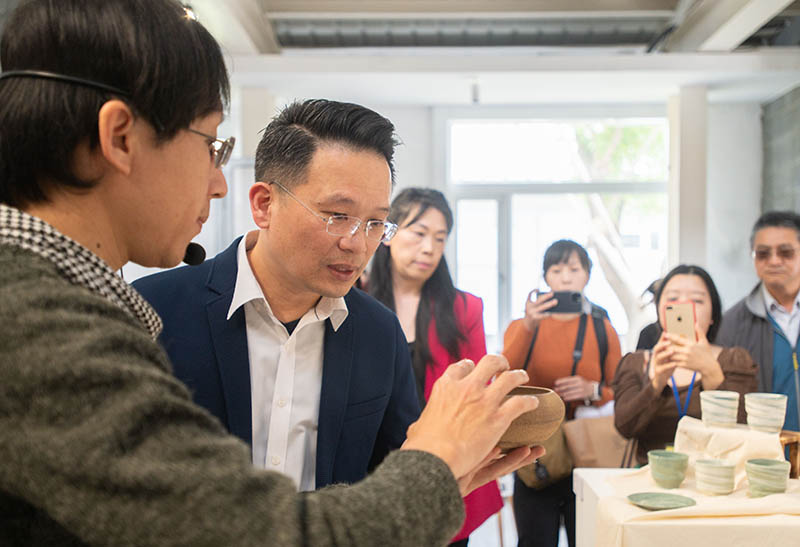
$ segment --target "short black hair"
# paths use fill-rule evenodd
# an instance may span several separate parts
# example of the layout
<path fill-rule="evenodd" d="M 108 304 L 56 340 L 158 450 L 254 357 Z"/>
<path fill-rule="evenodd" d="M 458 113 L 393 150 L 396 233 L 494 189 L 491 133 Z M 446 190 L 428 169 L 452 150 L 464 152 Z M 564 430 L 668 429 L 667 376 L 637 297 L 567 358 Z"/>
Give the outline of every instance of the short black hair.
<path fill-rule="evenodd" d="M 567 262 L 572 254 L 576 253 L 578 258 L 587 274 L 591 274 L 592 262 L 585 248 L 573 240 L 563 239 L 555 242 L 550 245 L 545 252 L 543 262 L 543 275 L 546 276 L 548 270 L 553 266 L 557 264 L 563 264 Z"/>
<path fill-rule="evenodd" d="M 714 283 L 709 273 L 702 266 L 682 264 L 675 267 L 667 273 L 661 281 L 656 292 L 654 301 L 658 312 L 661 297 L 664 289 L 672 277 L 676 275 L 694 275 L 700 277 L 705 284 L 710 296 L 712 307 L 712 322 L 706 334 L 707 340 L 711 343 L 713 343 L 721 326 L 722 320 L 722 310 L 721 299 Z"/>
<path fill-rule="evenodd" d="M 0 45 L 0 61 L 3 71 L 43 71 L 92 81 L 123 90 L 123 96 L 89 86 L 49 79 L 26 77 L 11 77 L 0 80 L 0 202 L 15 206 L 46 201 L 45 181 L 80 189 L 90 189 L 97 181 L 82 180 L 73 173 L 73 153 L 78 143 L 87 142 L 92 149 L 98 144 L 97 116 L 102 105 L 111 98 L 123 99 L 137 115 L 152 125 L 159 143 L 167 141 L 198 118 L 223 110 L 229 102 L 229 80 L 222 53 L 216 41 L 200 23 L 188 16 L 182 5 L 174 0 L 27 0 L 17 8 L 6 23 Z"/>
<path fill-rule="evenodd" d="M 753 247 L 756 233 L 763 228 L 772 227 L 784 227 L 794 229 L 797 233 L 798 240 L 800 240 L 800 215 L 792 211 L 769 211 L 762 214 L 755 223 L 751 231 L 750 242 L 751 250 Z"/>
<path fill-rule="evenodd" d="M 314 99 L 301 102 L 294 102 L 282 110 L 264 130 L 256 152 L 255 165 L 255 181 L 269 182 L 276 181 L 288 187 L 295 186 L 305 181 L 307 168 L 318 146 L 323 143 L 340 144 L 358 150 L 371 150 L 384 157 L 390 169 L 393 186 L 395 179 L 395 170 L 393 160 L 395 146 L 399 144 L 392 122 L 374 111 L 360 105 L 323 99 Z"/>

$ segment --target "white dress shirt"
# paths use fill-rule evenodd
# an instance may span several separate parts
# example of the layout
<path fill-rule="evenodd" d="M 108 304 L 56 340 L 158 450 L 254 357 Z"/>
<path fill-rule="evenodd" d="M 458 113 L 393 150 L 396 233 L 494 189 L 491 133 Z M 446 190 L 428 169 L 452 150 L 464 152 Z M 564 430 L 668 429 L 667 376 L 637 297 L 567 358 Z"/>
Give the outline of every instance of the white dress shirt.
<path fill-rule="evenodd" d="M 791 312 L 786 310 L 786 308 L 778 304 L 777 300 L 773 297 L 762 283 L 762 290 L 766 305 L 767 311 L 779 326 L 793 348 L 796 346 L 800 332 L 800 292 L 796 295 L 794 304 Z"/>
<path fill-rule="evenodd" d="M 285 327 L 273 314 L 253 273 L 247 257 L 247 237 L 243 237 L 237 251 L 238 270 L 235 288 L 227 319 L 240 307 L 244 306 L 251 384 L 252 422 L 252 463 L 257 467 L 281 472 L 291 477 L 296 483 L 299 491 L 315 490 L 315 479 L 319 406 L 322 376 L 325 321 L 330 318 L 333 329 L 337 330 L 347 317 L 348 311 L 343 298 L 322 297 L 315 307 L 306 312 L 290 335 Z"/>

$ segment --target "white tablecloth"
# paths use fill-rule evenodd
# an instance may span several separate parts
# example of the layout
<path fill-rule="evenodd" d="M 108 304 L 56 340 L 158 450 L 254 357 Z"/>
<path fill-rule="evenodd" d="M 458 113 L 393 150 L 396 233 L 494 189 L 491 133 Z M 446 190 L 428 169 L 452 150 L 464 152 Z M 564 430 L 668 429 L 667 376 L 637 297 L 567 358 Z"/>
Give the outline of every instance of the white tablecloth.
<path fill-rule="evenodd" d="M 576 469 L 574 477 L 576 500 L 578 547 L 625 547 L 652 546 L 707 547 L 721 545 L 728 547 L 751 545 L 800 545 L 800 479 L 789 480 L 787 492 L 754 499 L 748 496 L 744 462 L 751 458 L 783 459 L 778 435 L 752 431 L 741 425 L 729 428 L 705 427 L 700 420 L 685 416 L 679 423 L 675 441 L 675 450 L 689 454 L 690 462 L 686 478 L 680 488 L 667 490 L 657 486 L 650 476 L 649 467 L 633 470 Z M 707 496 L 695 490 L 694 463 L 703 458 L 725 459 L 736 464 L 736 490 L 727 496 Z M 661 511 L 647 511 L 629 503 L 627 495 L 639 492 L 666 492 L 691 497 L 697 505 L 680 509 Z"/>

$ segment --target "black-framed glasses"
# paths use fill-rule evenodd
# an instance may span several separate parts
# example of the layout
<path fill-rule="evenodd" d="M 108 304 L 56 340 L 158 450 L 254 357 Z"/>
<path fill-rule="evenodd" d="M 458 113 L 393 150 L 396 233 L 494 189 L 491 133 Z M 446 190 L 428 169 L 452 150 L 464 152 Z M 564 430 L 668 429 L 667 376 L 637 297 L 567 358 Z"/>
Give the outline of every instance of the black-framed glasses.
<path fill-rule="evenodd" d="M 340 237 L 345 236 L 353 236 L 364 223 L 365 225 L 365 234 L 368 239 L 378 242 L 386 242 L 392 239 L 397 231 L 397 225 L 388 221 L 378 220 L 369 220 L 365 222 L 359 218 L 346 215 L 341 215 L 337 214 L 328 216 L 321 215 L 312 209 L 297 197 L 283 185 L 276 181 L 273 181 L 269 184 L 275 184 L 313 215 L 326 223 L 326 231 L 331 235 Z"/>
<path fill-rule="evenodd" d="M 752 258 L 757 261 L 768 261 L 774 253 L 780 260 L 787 261 L 794 259 L 797 252 L 797 247 L 786 245 L 788 246 L 780 246 L 776 248 L 766 247 L 760 247 L 753 250 L 751 254 Z"/>
<path fill-rule="evenodd" d="M 210 142 L 210 151 L 213 157 L 215 168 L 219 169 L 227 163 L 232 153 L 235 143 L 235 137 L 229 137 L 226 141 L 196 130 L 191 128 L 187 128 L 188 131 L 207 138 Z"/>

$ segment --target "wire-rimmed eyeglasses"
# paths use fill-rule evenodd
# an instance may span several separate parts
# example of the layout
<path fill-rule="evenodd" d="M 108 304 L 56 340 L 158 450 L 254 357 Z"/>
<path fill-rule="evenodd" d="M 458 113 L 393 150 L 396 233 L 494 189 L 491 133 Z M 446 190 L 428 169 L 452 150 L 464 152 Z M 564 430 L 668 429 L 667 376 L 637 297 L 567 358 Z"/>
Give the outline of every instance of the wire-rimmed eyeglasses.
<path fill-rule="evenodd" d="M 283 185 L 276 181 L 273 181 L 269 184 L 275 184 L 302 206 L 312 214 L 326 223 L 326 230 L 330 235 L 337 236 L 354 236 L 363 223 L 365 226 L 365 234 L 368 239 L 378 242 L 386 242 L 392 239 L 397 231 L 397 225 L 388 221 L 378 220 L 369 220 L 365 222 L 359 218 L 350 216 L 337 214 L 326 216 L 317 213 L 297 197 Z"/>
<path fill-rule="evenodd" d="M 235 137 L 229 137 L 226 141 L 196 130 L 191 128 L 186 128 L 191 132 L 209 139 L 210 151 L 213 157 L 215 168 L 219 169 L 227 163 L 232 153 L 235 143 Z"/>

